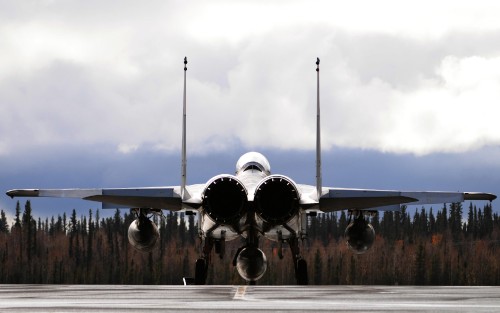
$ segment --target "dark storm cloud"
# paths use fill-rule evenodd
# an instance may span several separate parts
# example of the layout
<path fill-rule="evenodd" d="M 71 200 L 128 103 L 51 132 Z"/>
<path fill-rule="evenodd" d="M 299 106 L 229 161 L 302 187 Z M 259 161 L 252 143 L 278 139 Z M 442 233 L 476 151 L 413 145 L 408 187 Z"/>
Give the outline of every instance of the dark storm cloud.
<path fill-rule="evenodd" d="M 399 1 L 361 2 L 318 2 L 315 7 L 304 1 L 270 1 L 265 3 L 221 1 L 207 3 L 150 1 L 146 4 L 133 1 L 0 1 L 0 156 L 1 160 L 0 181 L 4 189 L 23 187 L 100 187 L 178 184 L 182 92 L 183 58 L 188 55 L 188 146 L 190 158 L 190 182 L 203 182 L 219 172 L 231 172 L 239 154 L 250 149 L 263 150 L 268 154 L 274 168 L 298 181 L 314 182 L 314 161 L 309 157 L 314 148 L 316 57 L 321 57 L 321 92 L 326 183 L 347 187 L 429 189 L 458 189 L 463 185 L 447 183 L 446 176 L 455 181 L 475 182 L 471 189 L 494 192 L 498 181 L 493 174 L 498 168 L 500 77 L 500 47 L 497 5 L 487 1 L 403 3 Z M 4 197 L 1 206 L 12 208 L 12 202 Z"/>

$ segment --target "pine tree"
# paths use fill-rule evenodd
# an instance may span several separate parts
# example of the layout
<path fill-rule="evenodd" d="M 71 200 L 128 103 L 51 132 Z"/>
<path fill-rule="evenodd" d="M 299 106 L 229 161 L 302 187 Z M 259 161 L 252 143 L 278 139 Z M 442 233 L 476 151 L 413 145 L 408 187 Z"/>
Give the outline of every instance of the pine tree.
<path fill-rule="evenodd" d="M 316 251 L 314 258 L 314 284 L 317 285 L 321 284 L 322 282 L 322 261 L 321 254 L 318 248 Z"/>
<path fill-rule="evenodd" d="M 470 237 L 475 238 L 476 236 L 475 231 L 476 233 L 476 226 L 474 218 L 474 210 L 472 202 L 470 202 L 468 215 L 468 219 L 467 226 L 468 224 L 467 231 L 467 235 Z"/>
<path fill-rule="evenodd" d="M 448 222 L 447 211 L 447 207 L 444 203 L 438 223 L 440 229 L 438 230 L 441 232 L 445 232 L 448 228 Z"/>
<path fill-rule="evenodd" d="M 337 212 L 331 212 L 333 213 L 329 213 L 328 226 L 328 231 L 331 232 L 331 238 L 334 238 L 336 241 L 340 236 L 340 235 L 337 217 Z"/>
<path fill-rule="evenodd" d="M 310 240 L 303 251 L 303 256 L 310 265 L 311 281 L 318 284 L 423 284 L 442 285 L 453 284 L 500 285 L 500 272 L 498 268 L 500 249 L 496 249 L 495 244 L 500 233 L 500 215 L 494 212 L 490 203 L 478 210 L 475 206 L 469 206 L 467 223 L 461 226 L 461 208 L 455 204 L 437 211 L 437 216 L 434 220 L 433 210 L 418 210 L 415 215 L 409 215 L 403 205 L 401 211 L 383 216 L 379 227 L 374 216 L 372 220 L 378 235 L 373 248 L 366 254 L 359 256 L 347 250 L 343 241 L 331 240 L 341 235 L 347 225 L 346 212 L 325 214 L 318 217 L 317 241 Z M 160 248 L 148 254 L 142 254 L 130 248 L 127 238 L 127 229 L 134 218 L 133 214 L 115 212 L 115 216 L 99 220 L 97 212 L 95 220 L 91 209 L 88 215 L 77 217 L 74 209 L 66 223 L 65 213 L 54 218 L 38 218 L 38 227 L 33 218 L 34 211 L 28 201 L 23 214 L 18 205 L 17 226 L 13 225 L 9 233 L 3 231 L 6 224 L 5 212 L 0 209 L 0 283 L 64 283 L 107 284 L 122 283 L 126 284 L 159 283 L 176 284 L 194 268 L 192 257 L 197 255 L 198 246 L 190 240 L 195 220 L 170 212 L 165 219 L 158 221 L 160 225 Z M 269 271 L 260 283 L 267 284 L 293 284 L 293 269 L 287 261 L 278 261 L 272 250 L 277 246 L 272 242 L 261 240 L 261 248 L 268 257 Z M 210 283 L 239 283 L 240 279 L 230 267 L 231 256 L 221 261 L 215 259 L 209 270 Z M 227 243 L 226 251 L 231 255 L 241 243 L 237 240 Z M 460 238 L 460 245 L 450 241 L 453 228 Z M 474 228 L 477 232 L 477 238 L 473 240 Z"/>
<path fill-rule="evenodd" d="M 392 211 L 384 211 L 384 212 L 381 223 L 380 222 L 381 233 L 389 242 L 393 242 L 394 241 L 397 234 L 395 231 L 395 227 L 394 214 Z"/>
<path fill-rule="evenodd" d="M 436 231 L 436 220 L 433 213 L 433 209 L 431 206 L 429 214 L 429 230 L 430 234 L 434 234 Z"/>
<path fill-rule="evenodd" d="M 424 247 L 422 243 L 418 244 L 418 248 L 415 260 L 415 274 L 414 281 L 416 285 L 425 285 L 426 281 L 426 276 L 425 278 L 426 273 L 425 256 L 425 252 Z"/>
<path fill-rule="evenodd" d="M 493 216 L 491 203 L 487 203 L 484 207 L 484 222 L 483 227 L 484 231 L 484 235 L 490 238 L 493 231 Z"/>
<path fill-rule="evenodd" d="M 9 227 L 5 212 L 2 209 L 0 212 L 0 233 L 9 233 Z"/>
<path fill-rule="evenodd" d="M 339 220 L 339 236 L 335 239 L 337 240 L 342 236 L 344 235 L 343 231 L 344 232 L 348 225 L 348 221 L 347 220 L 345 211 L 341 211 L 341 214 Z"/>
<path fill-rule="evenodd" d="M 461 203 L 452 203 L 450 206 L 449 226 L 454 240 L 457 241 L 462 231 L 462 211 L 463 211 Z"/>
<path fill-rule="evenodd" d="M 70 219 L 70 227 L 69 248 L 68 253 L 69 251 L 69 256 L 72 257 L 74 256 L 75 246 L 75 237 L 77 233 L 77 223 L 76 210 L 74 209 L 73 208 L 72 213 Z"/>
<path fill-rule="evenodd" d="M 20 218 L 21 210 L 19 201 L 17 201 L 15 212 L 15 219 L 14 228 L 21 228 L 21 220 Z"/>
<path fill-rule="evenodd" d="M 197 237 L 197 233 L 198 231 L 197 226 L 195 223 L 195 218 L 194 214 L 190 214 L 188 217 L 188 222 L 189 242 L 192 246 L 193 245 L 195 244 L 195 240 Z"/>
<path fill-rule="evenodd" d="M 432 257 L 431 271 L 430 276 L 430 284 L 434 286 L 440 285 L 441 267 L 440 259 L 438 254 L 434 254 Z"/>
<path fill-rule="evenodd" d="M 32 252 L 34 249 L 34 244 L 35 228 L 33 224 L 34 220 L 32 214 L 31 202 L 28 200 L 25 205 L 25 209 L 23 213 L 22 220 L 22 227 L 26 242 L 26 254 L 28 262 L 31 262 L 32 258 L 31 259 Z"/>
<path fill-rule="evenodd" d="M 186 236 L 187 230 L 184 216 L 185 217 L 184 213 L 180 213 L 179 224 L 179 228 L 178 228 L 181 245 L 185 245 L 186 241 Z"/>

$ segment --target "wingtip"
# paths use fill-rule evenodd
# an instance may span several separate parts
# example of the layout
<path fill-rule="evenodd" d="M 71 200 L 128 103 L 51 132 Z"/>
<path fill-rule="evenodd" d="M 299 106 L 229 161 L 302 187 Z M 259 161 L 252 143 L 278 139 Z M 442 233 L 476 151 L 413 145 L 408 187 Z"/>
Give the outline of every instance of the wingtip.
<path fill-rule="evenodd" d="M 479 193 L 473 192 L 468 192 L 470 193 L 465 193 L 464 198 L 464 200 L 478 200 L 493 201 L 498 198 L 497 197 L 495 194 L 487 193 L 483 193 L 477 192 Z"/>
<path fill-rule="evenodd" d="M 6 195 L 13 199 L 15 197 L 38 197 L 39 195 L 39 189 L 14 189 L 6 192 Z"/>
<path fill-rule="evenodd" d="M 8 190 L 6 193 L 6 195 L 10 197 L 12 200 L 16 195 L 16 190 Z"/>

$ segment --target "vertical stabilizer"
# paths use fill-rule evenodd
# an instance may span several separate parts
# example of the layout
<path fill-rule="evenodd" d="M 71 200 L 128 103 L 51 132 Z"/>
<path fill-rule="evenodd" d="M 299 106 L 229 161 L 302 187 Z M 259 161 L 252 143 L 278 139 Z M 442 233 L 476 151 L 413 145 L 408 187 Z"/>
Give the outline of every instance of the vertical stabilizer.
<path fill-rule="evenodd" d="M 182 132 L 182 146 L 181 159 L 182 157 L 181 166 L 181 198 L 183 201 L 187 198 L 186 189 L 186 175 L 187 167 L 186 144 L 186 83 L 187 61 L 187 56 L 184 59 L 184 79 L 183 102 L 183 109 Z"/>
<path fill-rule="evenodd" d="M 317 68 L 316 67 L 317 76 L 317 108 L 316 141 L 316 184 L 318 201 L 322 194 L 322 186 L 321 163 L 321 138 L 320 115 L 320 93 L 319 72 L 319 68 L 320 60 L 318 57 L 316 62 Z"/>

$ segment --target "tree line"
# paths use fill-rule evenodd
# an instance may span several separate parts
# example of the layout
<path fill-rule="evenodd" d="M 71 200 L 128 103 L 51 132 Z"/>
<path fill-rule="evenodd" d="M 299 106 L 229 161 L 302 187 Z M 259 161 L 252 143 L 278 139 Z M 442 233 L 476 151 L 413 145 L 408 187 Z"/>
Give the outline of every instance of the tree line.
<path fill-rule="evenodd" d="M 457 285 L 500 285 L 500 216 L 492 210 L 491 203 L 478 208 L 471 203 L 465 213 L 461 203 L 453 203 L 437 210 L 421 208 L 411 212 L 404 206 L 400 212 L 388 211 L 372 216 L 371 221 L 378 235 L 371 250 L 360 256 L 348 250 L 342 234 L 350 221 L 345 211 L 323 214 L 308 218 L 308 239 L 303 242 L 301 247 L 303 256 L 307 261 L 310 284 Z M 116 210 L 112 217 L 101 218 L 99 210 L 89 210 L 88 215 L 78 216 L 74 209 L 69 216 L 64 214 L 49 218 L 35 218 L 29 199 L 21 210 L 21 204 L 17 202 L 14 222 L 9 226 L 4 210 L 0 210 L 0 283 L 73 284 L 182 284 L 182 277 L 192 277 L 194 273 L 194 263 L 200 252 L 200 242 L 197 236 L 196 217 L 168 211 L 163 217 L 152 217 L 160 231 L 157 248 L 149 253 L 138 252 L 128 243 L 127 234 L 129 225 L 136 218 L 132 213 Z M 294 270 L 290 250 L 283 245 L 283 259 L 278 258 L 278 243 L 261 239 L 261 248 L 268 258 L 268 270 L 258 284 L 295 284 Z M 226 244 L 226 256 L 220 260 L 214 253 L 206 281 L 210 284 L 244 284 L 232 264 L 232 258 L 243 242 L 235 240 Z"/>

